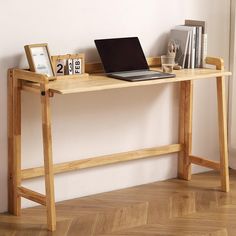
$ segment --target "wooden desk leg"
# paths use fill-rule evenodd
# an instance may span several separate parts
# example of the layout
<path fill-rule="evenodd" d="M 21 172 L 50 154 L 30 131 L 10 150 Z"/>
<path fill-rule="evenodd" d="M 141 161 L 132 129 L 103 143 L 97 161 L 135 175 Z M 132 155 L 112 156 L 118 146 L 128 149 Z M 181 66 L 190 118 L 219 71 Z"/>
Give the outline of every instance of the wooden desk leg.
<path fill-rule="evenodd" d="M 14 79 L 13 70 L 9 70 L 8 75 L 8 208 L 9 212 L 15 215 L 19 216 L 21 212 L 21 199 L 17 192 L 18 188 L 21 184 L 21 81 L 15 78 Z"/>
<path fill-rule="evenodd" d="M 178 177 L 182 179 L 189 180 L 191 179 L 191 164 L 189 156 L 191 154 L 192 144 L 192 111 L 193 89 L 193 81 L 184 81 L 180 83 L 180 100 L 179 121 L 179 144 L 183 144 L 184 150 L 179 153 L 178 166 Z"/>
<path fill-rule="evenodd" d="M 225 89 L 225 82 L 223 77 L 217 77 L 216 82 L 217 80 L 217 88 L 218 108 L 218 113 L 219 131 L 219 135 L 220 155 L 220 163 L 221 181 L 221 185 L 222 191 L 228 192 L 229 190 L 229 180 L 228 159 L 228 155 L 227 134 L 227 122 L 226 105 L 225 96 L 226 98 Z"/>
<path fill-rule="evenodd" d="M 41 88 L 41 94 L 42 116 L 42 123 L 43 137 L 44 157 L 45 179 L 46 199 L 47 217 L 48 229 L 53 232 L 56 228 L 56 216 L 55 207 L 54 186 L 53 164 L 52 155 L 52 148 L 51 127 L 51 117 L 49 91 L 47 88 L 47 85 L 42 85 Z"/>

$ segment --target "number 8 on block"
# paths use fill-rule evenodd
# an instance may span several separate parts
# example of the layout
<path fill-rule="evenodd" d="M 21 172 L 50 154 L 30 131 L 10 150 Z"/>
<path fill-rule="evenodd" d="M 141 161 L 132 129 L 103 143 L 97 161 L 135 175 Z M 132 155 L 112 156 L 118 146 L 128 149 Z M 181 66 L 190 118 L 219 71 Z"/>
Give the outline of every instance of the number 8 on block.
<path fill-rule="evenodd" d="M 82 73 L 81 68 L 81 59 L 77 58 L 79 59 L 73 59 L 73 74 L 81 74 Z"/>

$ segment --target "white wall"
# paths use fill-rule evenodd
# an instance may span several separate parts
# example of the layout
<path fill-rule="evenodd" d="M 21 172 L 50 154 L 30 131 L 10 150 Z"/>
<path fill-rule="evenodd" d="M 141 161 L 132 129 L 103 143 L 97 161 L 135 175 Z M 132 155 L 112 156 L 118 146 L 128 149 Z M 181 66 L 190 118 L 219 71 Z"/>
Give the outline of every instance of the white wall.
<path fill-rule="evenodd" d="M 230 139 L 231 141 L 230 143 L 232 150 L 233 148 L 235 152 L 236 150 L 236 121 L 235 123 L 236 119 L 236 108 L 235 104 L 236 98 L 236 85 L 235 81 L 232 81 L 232 95 L 231 99 L 232 99 L 230 104 L 231 106 L 231 114 L 230 121 L 231 119 L 230 128 Z M 235 76 L 234 77 L 235 79 Z"/>
<path fill-rule="evenodd" d="M 48 42 L 52 54 L 85 52 L 88 61 L 97 60 L 98 56 L 94 46 L 93 39 L 98 38 L 133 36 L 139 36 L 146 55 L 151 56 L 164 54 L 169 30 L 177 24 L 183 24 L 185 18 L 206 20 L 208 24 L 209 42 L 208 55 L 222 56 L 228 64 L 229 28 L 229 0 L 175 0 L 163 1 L 151 0 L 147 1 L 127 0 L 111 1 L 107 0 L 93 1 L 72 0 L 67 3 L 61 0 L 42 0 L 38 3 L 29 0 L 11 1 L 0 1 L 0 21 L 1 43 L 0 50 L 1 128 L 0 203 L 0 211 L 7 211 L 7 81 L 6 74 L 9 67 L 25 67 L 26 63 L 23 47 L 26 44 Z M 56 96 L 52 99 L 53 137 L 53 144 L 54 162 L 60 162 L 81 159 L 86 157 L 174 143 L 178 142 L 178 85 L 162 85 L 142 88 L 131 88 L 89 93 L 60 96 Z M 56 201 L 82 196 L 174 177 L 176 176 L 176 159 L 173 154 L 164 158 L 150 159 L 74 172 L 59 175 L 55 176 Z M 218 159 L 218 147 L 216 121 L 215 85 L 214 80 L 196 83 L 194 109 L 194 143 L 193 147 L 195 154 L 207 156 L 211 159 Z M 42 164 L 42 154 L 39 98 L 35 95 L 23 93 L 22 121 L 23 167 L 32 167 Z M 24 185 L 44 193 L 42 178 L 37 180 L 24 182 Z M 201 168 L 194 168 L 195 172 L 205 170 Z M 24 202 L 23 206 L 30 206 L 29 202 Z"/>
<path fill-rule="evenodd" d="M 231 106 L 231 111 L 230 115 L 231 113 L 230 121 L 231 119 L 230 128 L 230 147 L 234 150 L 234 154 L 235 154 L 236 148 L 236 121 L 235 123 L 236 119 L 236 107 L 235 103 L 236 99 L 236 85 L 235 81 L 232 81 L 232 95 L 231 99 L 232 99 L 230 104 Z"/>
<path fill-rule="evenodd" d="M 236 2 L 235 0 L 231 0 L 231 32 L 230 49 L 231 47 L 230 54 L 230 69 L 232 73 L 232 80 L 230 81 L 229 92 L 229 145 L 230 163 L 231 167 L 235 169 L 236 167 L 236 157 L 235 159 L 236 153 L 236 108 L 235 104 L 236 98 L 236 85 L 235 81 L 236 75 L 236 64 L 235 66 L 236 59 L 235 61 L 236 55 Z"/>

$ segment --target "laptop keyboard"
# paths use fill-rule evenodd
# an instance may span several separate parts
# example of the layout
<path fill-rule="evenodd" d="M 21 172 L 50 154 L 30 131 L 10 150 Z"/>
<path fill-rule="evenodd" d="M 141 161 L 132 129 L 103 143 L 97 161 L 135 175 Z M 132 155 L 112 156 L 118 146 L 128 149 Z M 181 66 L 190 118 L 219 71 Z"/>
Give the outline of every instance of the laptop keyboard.
<path fill-rule="evenodd" d="M 146 70 L 144 71 L 133 71 L 123 72 L 111 73 L 114 75 L 125 77 L 134 77 L 139 76 L 152 75 L 156 75 L 160 74 L 160 73 L 156 71 Z"/>

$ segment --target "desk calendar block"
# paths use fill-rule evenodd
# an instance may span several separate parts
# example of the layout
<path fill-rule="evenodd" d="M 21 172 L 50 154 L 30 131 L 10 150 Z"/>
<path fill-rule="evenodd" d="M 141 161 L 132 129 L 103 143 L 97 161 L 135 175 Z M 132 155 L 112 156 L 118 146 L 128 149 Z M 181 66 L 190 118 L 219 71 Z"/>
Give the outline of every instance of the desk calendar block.
<path fill-rule="evenodd" d="M 67 62 L 68 75 L 72 75 L 73 73 L 73 60 L 72 59 L 68 59 Z"/>
<path fill-rule="evenodd" d="M 80 58 L 78 59 L 73 59 L 73 74 L 81 74 L 82 73 L 81 66 L 81 59 Z"/>
<path fill-rule="evenodd" d="M 56 75 L 58 76 L 65 75 L 65 60 L 57 60 L 56 63 Z"/>
<path fill-rule="evenodd" d="M 59 79 L 59 77 L 68 78 L 77 78 L 81 76 L 87 76 L 89 75 L 85 73 L 85 58 L 84 54 L 80 53 L 81 54 L 74 54 L 58 55 L 52 56 L 52 63 L 55 74 Z"/>

